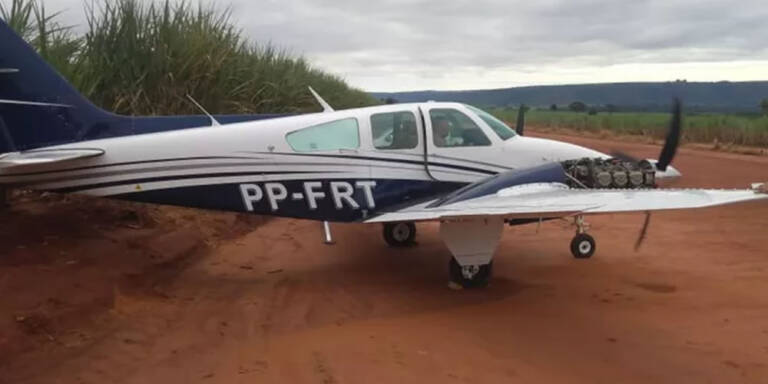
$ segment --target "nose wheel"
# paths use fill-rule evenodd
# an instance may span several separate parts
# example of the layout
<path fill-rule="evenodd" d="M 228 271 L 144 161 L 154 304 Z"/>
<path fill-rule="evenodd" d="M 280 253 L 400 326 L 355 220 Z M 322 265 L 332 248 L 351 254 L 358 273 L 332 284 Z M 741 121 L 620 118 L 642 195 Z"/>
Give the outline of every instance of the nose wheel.
<path fill-rule="evenodd" d="M 577 216 L 575 220 L 575 224 L 577 228 L 577 233 L 572 240 L 570 247 L 572 254 L 576 258 L 583 259 L 590 258 L 596 252 L 596 245 L 593 237 L 586 233 L 587 225 L 584 221 L 583 216 Z"/>
<path fill-rule="evenodd" d="M 577 234 L 573 239 L 570 246 L 571 250 L 573 256 L 580 259 L 589 258 L 593 255 L 596 249 L 595 241 L 593 237 L 585 233 Z"/>

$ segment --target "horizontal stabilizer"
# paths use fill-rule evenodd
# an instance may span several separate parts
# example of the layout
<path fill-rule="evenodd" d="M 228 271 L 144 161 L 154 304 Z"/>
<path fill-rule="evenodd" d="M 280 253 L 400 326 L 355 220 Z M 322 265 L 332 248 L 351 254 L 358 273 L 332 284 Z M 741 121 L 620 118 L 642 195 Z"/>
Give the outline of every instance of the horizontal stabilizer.
<path fill-rule="evenodd" d="M 7 104 L 24 105 L 33 106 L 50 107 L 73 108 L 73 106 L 65 104 L 55 103 L 38 102 L 18 100 L 0 99 L 0 104 Z"/>
<path fill-rule="evenodd" d="M 45 150 L 7 153 L 0 155 L 0 169 L 7 169 L 12 168 L 65 162 L 75 160 L 99 156 L 104 154 L 104 151 L 100 149 L 53 149 L 51 150 Z"/>

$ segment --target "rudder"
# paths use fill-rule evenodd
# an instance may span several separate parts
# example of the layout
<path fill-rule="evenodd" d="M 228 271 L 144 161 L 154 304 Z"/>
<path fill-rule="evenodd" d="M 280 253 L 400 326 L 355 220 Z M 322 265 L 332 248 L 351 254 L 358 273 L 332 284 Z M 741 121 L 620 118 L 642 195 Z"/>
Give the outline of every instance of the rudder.
<path fill-rule="evenodd" d="M 95 106 L 82 95 L 37 54 L 35 50 L 11 29 L 4 21 L 0 20 L 0 119 L 0 140 L 4 143 L 0 147 L 0 151 L 23 150 L 61 143 L 76 141 L 87 132 L 100 124 L 109 124 L 122 117 L 107 112 Z"/>
<path fill-rule="evenodd" d="M 42 57 L 4 22 L 0 19 L 0 153 L 26 150 L 54 145 L 90 140 L 185 129 L 210 125 L 209 117 L 204 115 L 134 117 L 115 114 L 97 107 L 83 96 L 45 61 Z M 268 119 L 287 116 L 283 114 L 242 114 L 238 115 L 216 115 L 215 118 L 223 124 L 227 124 Z"/>

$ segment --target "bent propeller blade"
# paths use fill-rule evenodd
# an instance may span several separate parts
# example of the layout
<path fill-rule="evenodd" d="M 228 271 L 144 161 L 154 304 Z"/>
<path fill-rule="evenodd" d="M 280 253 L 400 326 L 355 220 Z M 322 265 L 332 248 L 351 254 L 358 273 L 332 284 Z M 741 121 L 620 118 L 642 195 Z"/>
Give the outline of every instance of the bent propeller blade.
<path fill-rule="evenodd" d="M 524 117 L 525 111 L 525 105 L 521 104 L 518 112 L 515 131 L 518 135 L 522 136 L 524 135 L 525 115 Z"/>
<path fill-rule="evenodd" d="M 676 153 L 680 138 L 682 121 L 681 110 L 682 108 L 680 99 L 675 98 L 673 102 L 673 115 L 668 133 L 657 163 L 657 169 L 661 171 L 666 171 L 667 167 L 672 161 Z"/>

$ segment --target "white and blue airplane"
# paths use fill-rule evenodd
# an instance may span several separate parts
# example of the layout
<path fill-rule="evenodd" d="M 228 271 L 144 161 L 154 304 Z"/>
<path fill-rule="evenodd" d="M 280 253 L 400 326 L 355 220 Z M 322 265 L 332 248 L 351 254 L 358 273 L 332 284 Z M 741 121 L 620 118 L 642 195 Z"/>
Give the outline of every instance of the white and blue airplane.
<path fill-rule="evenodd" d="M 133 201 L 335 222 L 353 222 L 383 225 L 384 240 L 393 247 L 413 244 L 417 222 L 439 221 L 441 237 L 452 255 L 449 268 L 451 281 L 464 287 L 486 286 L 491 276 L 493 258 L 504 226 L 562 218 L 574 220 L 576 233 L 570 248 L 575 257 L 588 258 L 596 251 L 595 240 L 587 233 L 583 218 L 588 215 L 707 207 L 768 198 L 763 183 L 744 190 L 658 189 L 659 182 L 681 176 L 671 165 L 680 135 L 680 109 L 677 103 L 668 139 L 659 160 L 639 161 L 622 156 L 612 156 L 572 144 L 523 136 L 521 123 L 516 131 L 482 110 L 464 104 L 437 102 L 387 105 L 335 111 L 316 94 L 325 112 L 290 116 L 268 115 L 141 117 L 118 116 L 98 108 L 85 99 L 4 23 L 0 25 L 0 184 L 12 187 L 114 198 Z"/>

